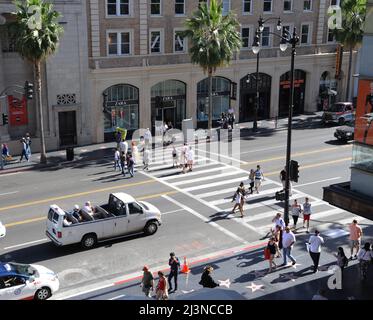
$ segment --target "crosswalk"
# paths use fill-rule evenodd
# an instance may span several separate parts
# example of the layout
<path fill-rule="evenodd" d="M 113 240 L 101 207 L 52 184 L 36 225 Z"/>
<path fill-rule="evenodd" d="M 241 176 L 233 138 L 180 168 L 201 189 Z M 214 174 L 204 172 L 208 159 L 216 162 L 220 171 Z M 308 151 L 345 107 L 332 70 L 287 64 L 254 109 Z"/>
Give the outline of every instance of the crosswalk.
<path fill-rule="evenodd" d="M 277 212 L 283 212 L 283 202 L 275 201 L 275 192 L 282 189 L 282 183 L 267 178 L 263 181 L 259 194 L 255 193 L 247 197 L 244 209 L 245 218 L 237 218 L 237 214 L 230 213 L 234 204 L 232 200 L 233 194 L 240 182 L 244 182 L 246 187 L 249 183 L 248 178 L 249 172 L 235 166 L 213 159 L 209 159 L 207 152 L 200 154 L 196 152 L 193 171 L 184 174 L 180 168 L 173 168 L 171 151 L 158 150 L 153 156 L 153 161 L 150 165 L 147 174 L 162 183 L 188 196 L 192 197 L 202 204 L 210 208 L 221 215 L 257 233 L 261 236 L 265 236 L 273 225 L 272 220 Z M 354 215 L 341 209 L 335 207 L 313 196 L 293 188 L 290 203 L 297 199 L 299 204 L 303 204 L 307 196 L 312 206 L 311 226 L 316 227 L 322 232 L 328 231 L 332 235 L 339 234 L 344 235 Z M 299 220 L 298 227 L 302 227 L 302 219 Z M 360 224 L 366 219 L 360 218 L 358 218 Z M 335 230 L 344 230 L 344 232 L 332 232 Z"/>

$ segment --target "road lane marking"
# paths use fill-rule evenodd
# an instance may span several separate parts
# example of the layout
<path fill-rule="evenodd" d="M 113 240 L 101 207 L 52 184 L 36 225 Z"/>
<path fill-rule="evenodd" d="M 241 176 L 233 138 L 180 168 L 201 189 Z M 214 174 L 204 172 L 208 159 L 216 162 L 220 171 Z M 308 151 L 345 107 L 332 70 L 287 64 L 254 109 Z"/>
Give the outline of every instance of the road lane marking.
<path fill-rule="evenodd" d="M 37 240 L 24 243 L 16 245 L 10 246 L 3 249 L 5 250 L 12 249 L 25 246 L 32 244 L 35 244 L 36 243 L 49 241 L 49 239 L 45 238 L 43 239 Z"/>
<path fill-rule="evenodd" d="M 324 182 L 335 180 L 341 179 L 343 177 L 335 177 L 333 178 L 332 178 L 316 181 L 308 183 L 297 185 L 297 188 L 310 185 L 314 184 L 318 184 Z"/>
<path fill-rule="evenodd" d="M 120 295 L 109 299 L 107 300 L 114 300 L 119 299 L 126 296 L 127 295 L 122 294 L 124 295 Z"/>
<path fill-rule="evenodd" d="M 238 162 L 244 165 L 249 164 L 245 161 L 243 161 L 232 157 L 226 156 L 222 154 L 216 153 L 209 151 L 197 148 L 195 149 L 201 152 L 205 152 L 203 153 L 213 155 L 220 157 L 218 158 L 223 158 L 233 161 Z"/>
<path fill-rule="evenodd" d="M 242 243 L 243 244 L 248 244 L 248 242 L 242 238 L 233 233 L 207 218 L 201 214 L 198 213 L 192 209 L 186 206 L 172 198 L 164 194 L 163 198 L 169 201 L 200 219 L 206 223 L 217 229 L 228 236 Z"/>
<path fill-rule="evenodd" d="M 18 172 L 20 171 L 16 172 L 10 173 L 1 174 L 2 178 L 3 177 L 14 175 L 17 175 L 22 173 L 23 174 L 28 172 L 26 171 Z"/>
<path fill-rule="evenodd" d="M 179 212 L 184 211 L 184 209 L 178 209 L 176 210 L 170 211 L 163 213 L 161 213 L 162 216 L 168 214 Z"/>
<path fill-rule="evenodd" d="M 1 196 L 13 194 L 19 193 L 19 191 L 16 191 L 12 192 L 4 193 L 0 194 L 0 196 Z"/>
<path fill-rule="evenodd" d="M 188 175 L 185 175 L 186 180 L 183 180 L 171 183 L 175 186 L 184 185 L 185 185 L 198 182 L 202 182 L 208 180 L 223 178 L 227 176 L 227 172 L 231 176 L 237 175 L 241 175 L 243 173 L 237 170 L 236 171 L 230 170 L 229 171 L 219 174 L 205 176 L 203 177 L 192 179 L 188 179 Z"/>
<path fill-rule="evenodd" d="M 50 203 L 54 202 L 58 200 L 62 200 L 81 196 L 86 195 L 90 195 L 90 194 L 102 192 L 114 190 L 118 189 L 131 187 L 156 182 L 152 179 L 150 179 L 145 181 L 128 184 L 126 184 L 115 186 L 100 189 L 96 189 L 78 193 L 55 197 L 44 199 L 29 202 L 21 204 L 13 205 L 4 207 L 0 207 L 0 211 L 3 211 L 12 209 L 19 208 L 45 203 Z"/>

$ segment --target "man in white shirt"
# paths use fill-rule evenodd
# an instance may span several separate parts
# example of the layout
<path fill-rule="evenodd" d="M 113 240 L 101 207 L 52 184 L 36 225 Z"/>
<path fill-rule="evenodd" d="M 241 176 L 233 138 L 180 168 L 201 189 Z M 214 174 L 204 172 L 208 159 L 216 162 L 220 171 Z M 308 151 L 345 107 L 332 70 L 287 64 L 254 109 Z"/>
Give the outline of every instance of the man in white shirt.
<path fill-rule="evenodd" d="M 148 127 L 145 133 L 144 132 L 145 147 L 149 147 L 150 142 L 151 144 L 152 135 L 149 128 Z"/>
<path fill-rule="evenodd" d="M 289 257 L 292 262 L 292 265 L 295 265 L 296 261 L 296 259 L 291 255 L 291 251 L 293 246 L 296 241 L 295 235 L 291 232 L 290 227 L 286 226 L 288 227 L 285 227 L 285 231 L 282 236 L 283 255 L 284 261 L 283 266 L 286 266 L 287 264 L 287 257 Z"/>
<path fill-rule="evenodd" d="M 120 143 L 119 147 L 121 154 L 123 151 L 125 155 L 127 154 L 128 150 L 128 143 L 124 140 L 123 139 Z"/>
<path fill-rule="evenodd" d="M 315 229 L 315 234 L 311 236 L 308 243 L 309 245 L 309 252 L 314 264 L 313 268 L 313 272 L 316 273 L 318 270 L 319 261 L 320 257 L 321 250 L 321 246 L 324 242 L 324 240 L 320 235 L 319 231 Z"/>

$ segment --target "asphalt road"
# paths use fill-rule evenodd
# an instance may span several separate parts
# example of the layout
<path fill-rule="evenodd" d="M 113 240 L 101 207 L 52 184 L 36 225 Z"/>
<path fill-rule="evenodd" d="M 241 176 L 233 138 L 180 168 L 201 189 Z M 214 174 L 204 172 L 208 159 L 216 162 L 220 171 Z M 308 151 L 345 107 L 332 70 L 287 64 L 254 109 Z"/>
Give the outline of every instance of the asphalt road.
<path fill-rule="evenodd" d="M 240 141 L 240 162 L 232 160 L 229 156 L 207 160 L 212 154 L 196 150 L 196 156 L 201 162 L 195 166 L 195 172 L 176 176 L 176 170 L 158 169 L 159 164 L 152 164 L 149 172 L 138 171 L 133 179 L 125 178 L 113 170 L 110 159 L 99 159 L 57 168 L 52 168 L 1 175 L 0 180 L 0 219 L 7 227 L 7 237 L 0 242 L 0 260 L 39 264 L 46 266 L 59 274 L 61 285 L 61 292 L 138 271 L 143 264 L 163 265 L 172 250 L 180 256 L 186 256 L 190 259 L 210 254 L 220 250 L 258 242 L 271 223 L 272 215 L 282 206 L 273 199 L 275 189 L 281 189 L 278 176 L 285 163 L 286 131 L 264 131 L 254 136 L 249 134 Z M 106 203 L 110 192 L 126 192 L 141 200 L 145 200 L 157 206 L 163 214 L 163 223 L 156 234 L 150 237 L 136 236 L 102 243 L 95 249 L 84 251 L 78 245 L 56 248 L 45 236 L 45 221 L 49 205 L 56 204 L 68 210 L 76 203 L 82 205 L 87 199 L 96 204 Z M 320 218 L 314 222 L 327 229 L 331 223 L 351 219 L 352 215 L 338 210 L 318 200 L 322 198 L 322 187 L 330 184 L 350 180 L 351 144 L 340 144 L 335 141 L 333 135 L 335 128 L 306 123 L 303 128 L 293 129 L 293 159 L 300 163 L 300 182 L 293 187 L 297 190 L 293 198 L 303 199 L 308 194 L 315 203 L 315 212 L 319 212 Z M 266 178 L 261 194 L 249 197 L 245 219 L 229 216 L 230 199 L 240 179 L 247 177 L 247 171 L 261 164 Z M 172 150 L 166 150 L 168 157 Z M 237 160 L 237 151 L 234 156 Z"/>

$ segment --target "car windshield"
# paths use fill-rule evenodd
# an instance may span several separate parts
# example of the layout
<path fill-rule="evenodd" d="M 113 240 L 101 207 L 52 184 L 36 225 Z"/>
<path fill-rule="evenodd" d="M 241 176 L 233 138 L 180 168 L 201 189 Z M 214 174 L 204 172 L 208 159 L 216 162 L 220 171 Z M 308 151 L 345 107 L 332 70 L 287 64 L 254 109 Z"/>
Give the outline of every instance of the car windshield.
<path fill-rule="evenodd" d="M 335 104 L 331 106 L 328 111 L 335 112 L 342 112 L 344 109 L 344 105 L 342 104 Z"/>
<path fill-rule="evenodd" d="M 36 274 L 36 270 L 30 265 L 26 264 L 8 263 L 4 265 L 5 267 L 8 271 L 12 271 L 21 275 L 25 275 L 29 276 L 34 275 Z"/>
<path fill-rule="evenodd" d="M 140 205 L 145 208 L 145 209 L 149 211 L 149 208 L 145 205 L 147 204 L 142 203 L 144 202 L 139 201 Z"/>

